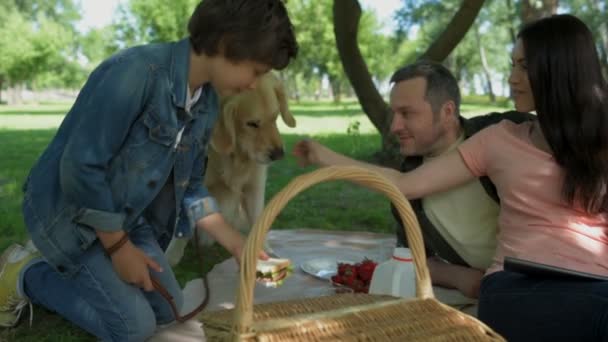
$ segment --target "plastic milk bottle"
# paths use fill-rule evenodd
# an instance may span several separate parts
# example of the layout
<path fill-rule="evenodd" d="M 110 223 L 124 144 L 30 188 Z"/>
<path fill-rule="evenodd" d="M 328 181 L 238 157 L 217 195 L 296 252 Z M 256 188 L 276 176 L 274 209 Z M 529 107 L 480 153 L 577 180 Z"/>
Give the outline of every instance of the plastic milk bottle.
<path fill-rule="evenodd" d="M 411 253 L 410 248 L 395 248 L 391 259 L 380 264 L 375 268 L 370 285 L 369 290 L 369 294 L 378 294 L 391 295 L 397 297 L 415 297 L 416 293 L 415 270 Z"/>

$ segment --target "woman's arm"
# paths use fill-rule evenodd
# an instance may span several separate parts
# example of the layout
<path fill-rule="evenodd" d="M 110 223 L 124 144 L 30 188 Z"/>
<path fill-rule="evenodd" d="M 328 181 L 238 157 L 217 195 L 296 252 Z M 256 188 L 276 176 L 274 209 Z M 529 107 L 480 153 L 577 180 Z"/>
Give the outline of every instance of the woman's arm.
<path fill-rule="evenodd" d="M 446 191 L 455 187 L 471 181 L 476 178 L 466 165 L 463 160 L 458 151 L 453 151 L 449 153 L 425 162 L 421 166 L 410 172 L 400 174 L 399 178 L 395 182 L 400 191 L 409 199 L 414 199 L 424 197 L 436 193 Z"/>
<path fill-rule="evenodd" d="M 408 199 L 415 199 L 439 192 L 445 191 L 474 179 L 475 177 L 467 167 L 457 150 L 426 162 L 418 168 L 408 173 L 403 173 L 391 168 L 378 166 L 355 160 L 336 152 L 313 140 L 302 140 L 295 145 L 293 152 L 297 159 L 300 166 L 316 165 L 323 166 L 356 166 L 380 173 L 393 182 Z"/>

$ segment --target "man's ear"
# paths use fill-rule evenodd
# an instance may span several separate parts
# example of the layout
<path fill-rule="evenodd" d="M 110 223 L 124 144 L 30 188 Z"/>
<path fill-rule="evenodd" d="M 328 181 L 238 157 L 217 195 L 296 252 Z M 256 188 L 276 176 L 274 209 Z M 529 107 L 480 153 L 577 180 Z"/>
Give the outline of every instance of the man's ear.
<path fill-rule="evenodd" d="M 447 100 L 442 106 L 441 110 L 441 114 L 444 118 L 448 119 L 453 118 L 458 118 L 456 104 L 451 100 Z"/>
<path fill-rule="evenodd" d="M 212 147 L 221 154 L 229 154 L 233 152 L 236 144 L 235 123 L 236 114 L 238 107 L 238 96 L 234 96 L 222 102 L 220 106 L 220 115 L 217 123 L 213 130 L 211 141 Z"/>
<path fill-rule="evenodd" d="M 273 88 L 279 103 L 279 109 L 281 116 L 283 120 L 287 126 L 292 128 L 296 126 L 296 121 L 294 117 L 290 111 L 288 105 L 288 100 L 286 95 L 284 86 L 281 80 L 277 77 L 273 77 L 274 81 Z"/>

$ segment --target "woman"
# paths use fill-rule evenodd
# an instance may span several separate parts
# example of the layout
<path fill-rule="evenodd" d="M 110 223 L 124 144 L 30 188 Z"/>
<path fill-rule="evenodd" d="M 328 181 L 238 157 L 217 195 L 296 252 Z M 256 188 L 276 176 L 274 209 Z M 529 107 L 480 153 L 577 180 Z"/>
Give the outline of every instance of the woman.
<path fill-rule="evenodd" d="M 375 167 L 341 156 L 313 141 L 300 141 L 293 151 L 302 164 L 339 165 L 357 165 L 381 172 L 395 182 L 407 198 L 416 198 L 442 191 L 485 175 L 489 176 L 497 188 L 501 201 L 498 244 L 494 262 L 482 280 L 479 303 L 479 317 L 510 341 L 608 341 L 608 282 L 534 277 L 502 270 L 504 257 L 510 256 L 608 277 L 608 197 L 606 193 L 608 179 L 608 88 L 603 78 L 592 35 L 584 23 L 570 15 L 557 15 L 529 24 L 520 33 L 512 54 L 513 66 L 509 81 L 517 111 L 536 111 L 539 120 L 517 124 L 505 121 L 482 130 L 458 147 L 458 152 L 440 157 L 409 173 L 402 174 L 394 170 Z"/>

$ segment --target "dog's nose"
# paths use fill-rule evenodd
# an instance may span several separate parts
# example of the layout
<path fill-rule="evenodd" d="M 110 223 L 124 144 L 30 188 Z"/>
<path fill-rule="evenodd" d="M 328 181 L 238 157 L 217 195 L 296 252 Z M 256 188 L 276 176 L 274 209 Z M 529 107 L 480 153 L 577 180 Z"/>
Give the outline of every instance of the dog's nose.
<path fill-rule="evenodd" d="M 284 152 L 283 148 L 275 148 L 270 152 L 269 156 L 272 161 L 278 160 L 283 158 L 284 154 Z"/>

